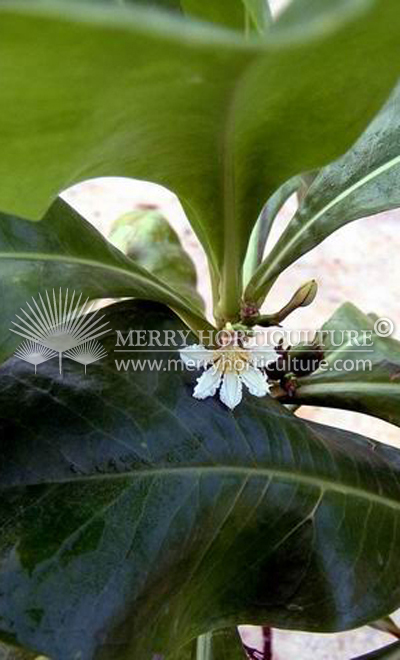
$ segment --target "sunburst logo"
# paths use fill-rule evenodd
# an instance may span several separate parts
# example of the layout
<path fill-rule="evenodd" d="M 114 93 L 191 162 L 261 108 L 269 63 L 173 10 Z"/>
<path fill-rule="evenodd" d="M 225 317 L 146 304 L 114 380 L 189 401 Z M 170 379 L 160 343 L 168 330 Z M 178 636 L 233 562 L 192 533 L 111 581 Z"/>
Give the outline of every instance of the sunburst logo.
<path fill-rule="evenodd" d="M 98 339 L 109 331 L 108 322 L 101 323 L 105 315 L 99 316 L 99 310 L 93 312 L 95 302 L 82 301 L 82 293 L 78 296 L 75 291 L 70 296 L 67 288 L 64 294 L 61 287 L 57 295 L 54 289 L 51 294 L 46 291 L 44 296 L 38 295 L 38 299 L 32 298 L 32 303 L 26 302 L 27 309 L 20 308 L 23 316 L 16 314 L 17 321 L 12 322 L 14 327 L 9 329 L 14 333 L 19 335 L 25 339 L 20 345 L 15 352 L 16 357 L 34 365 L 36 374 L 38 365 L 57 356 L 59 360 L 59 370 L 62 375 L 62 362 L 63 356 L 84 365 L 86 374 L 86 366 L 105 357 L 107 353 Z"/>

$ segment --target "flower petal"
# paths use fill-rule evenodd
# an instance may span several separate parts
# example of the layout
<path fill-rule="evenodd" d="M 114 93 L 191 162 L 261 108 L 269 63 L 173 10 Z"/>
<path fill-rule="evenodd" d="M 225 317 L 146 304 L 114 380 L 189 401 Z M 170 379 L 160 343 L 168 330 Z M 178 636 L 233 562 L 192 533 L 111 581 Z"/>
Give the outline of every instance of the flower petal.
<path fill-rule="evenodd" d="M 220 384 L 222 375 L 220 371 L 213 366 L 212 366 L 200 376 L 197 380 L 197 384 L 193 392 L 193 396 L 198 399 L 204 399 L 210 396 L 214 396 Z"/>
<path fill-rule="evenodd" d="M 199 368 L 204 367 L 212 361 L 213 357 L 213 351 L 206 348 L 202 345 L 193 344 L 193 345 L 185 347 L 180 350 L 180 356 L 182 360 L 186 366 Z"/>
<path fill-rule="evenodd" d="M 220 398 L 223 403 L 228 407 L 232 409 L 236 407 L 240 402 L 242 398 L 242 383 L 240 378 L 237 373 L 233 372 L 226 372 L 224 375 L 222 384 L 220 392 Z"/>
<path fill-rule="evenodd" d="M 265 367 L 270 363 L 276 361 L 278 356 L 274 349 L 268 346 L 258 346 L 251 349 L 250 354 L 250 360 L 253 365 L 259 367 Z"/>
<path fill-rule="evenodd" d="M 248 364 L 248 367 L 240 372 L 240 377 L 242 381 L 246 386 L 251 394 L 255 396 L 260 397 L 265 396 L 269 391 L 269 386 L 266 377 L 256 368 Z"/>

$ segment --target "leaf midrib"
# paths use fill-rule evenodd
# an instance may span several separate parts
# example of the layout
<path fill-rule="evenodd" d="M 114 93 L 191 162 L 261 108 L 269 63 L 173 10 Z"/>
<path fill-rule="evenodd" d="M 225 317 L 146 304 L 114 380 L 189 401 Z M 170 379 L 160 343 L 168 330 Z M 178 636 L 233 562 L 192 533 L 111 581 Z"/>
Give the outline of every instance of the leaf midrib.
<path fill-rule="evenodd" d="M 130 480 L 163 477 L 179 475 L 189 477 L 201 473 L 244 476 L 243 478 L 266 476 L 270 479 L 275 478 L 313 487 L 325 493 L 330 491 L 367 500 L 400 511 L 400 488 L 398 500 L 391 497 L 378 494 L 359 487 L 301 473 L 264 467 L 260 468 L 226 466 L 189 466 L 173 468 L 163 468 L 141 469 L 133 473 L 105 474 L 97 474 L 86 476 L 77 476 L 73 478 L 63 479 L 47 484 L 51 486 L 69 484 L 74 484 L 78 482 L 97 481 L 112 479 L 116 480 L 123 479 Z M 10 488 L 26 487 L 39 485 L 37 483 L 14 485 L 0 487 L 0 491 L 4 491 Z M 40 482 L 41 485 L 46 485 L 46 482 Z M 396 481 L 398 486 L 400 482 Z"/>
<path fill-rule="evenodd" d="M 303 383 L 298 390 L 299 395 L 314 394 L 333 394 L 336 392 L 350 393 L 363 392 L 368 392 L 372 389 L 375 394 L 378 390 L 380 394 L 391 394 L 397 391 L 397 394 L 400 395 L 400 383 L 365 382 L 355 381 L 348 381 L 344 380 L 339 382 L 333 380 L 317 383 Z"/>
<path fill-rule="evenodd" d="M 18 252 L 10 253 L 0 252 L 0 260 L 3 259 L 33 261 L 43 261 L 74 264 L 92 267 L 110 271 L 128 278 L 133 281 L 139 281 L 145 287 L 152 287 L 160 292 L 160 296 L 168 297 L 171 303 L 175 305 L 180 309 L 184 309 L 192 314 L 200 315 L 198 311 L 188 306 L 185 301 L 175 297 L 175 293 L 162 283 L 157 281 L 153 280 L 151 274 L 144 274 L 119 267 L 85 258 L 44 253 Z"/>

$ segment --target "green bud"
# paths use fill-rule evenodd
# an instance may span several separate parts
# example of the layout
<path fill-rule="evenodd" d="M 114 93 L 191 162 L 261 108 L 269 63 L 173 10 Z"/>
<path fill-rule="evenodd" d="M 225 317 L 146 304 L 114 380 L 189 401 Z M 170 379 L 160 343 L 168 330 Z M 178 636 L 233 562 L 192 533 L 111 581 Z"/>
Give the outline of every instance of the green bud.
<path fill-rule="evenodd" d="M 278 312 L 274 314 L 260 316 L 256 324 L 266 327 L 280 324 L 285 319 L 294 311 L 300 307 L 305 307 L 311 304 L 314 300 L 317 294 L 318 288 L 317 282 L 314 280 L 310 280 L 310 281 L 302 285 L 296 292 L 285 306 Z"/>
<path fill-rule="evenodd" d="M 311 304 L 314 300 L 317 294 L 318 288 L 317 282 L 314 280 L 310 280 L 310 281 L 302 285 L 294 295 L 291 300 L 288 304 L 292 306 L 292 311 L 300 307 L 305 307 Z"/>

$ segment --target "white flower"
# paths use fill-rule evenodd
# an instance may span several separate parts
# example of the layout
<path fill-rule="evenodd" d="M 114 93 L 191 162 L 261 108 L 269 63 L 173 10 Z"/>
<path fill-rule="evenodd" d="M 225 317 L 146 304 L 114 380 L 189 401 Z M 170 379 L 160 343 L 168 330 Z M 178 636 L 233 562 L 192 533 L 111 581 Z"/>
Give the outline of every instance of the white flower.
<path fill-rule="evenodd" d="M 242 398 L 243 383 L 252 395 L 259 397 L 265 396 L 269 390 L 267 377 L 260 371 L 260 367 L 266 366 L 269 362 L 276 360 L 276 354 L 271 348 L 258 347 L 246 348 L 233 343 L 216 350 L 210 350 L 201 345 L 188 346 L 180 351 L 180 356 L 186 366 L 207 369 L 198 379 L 193 394 L 195 398 L 204 399 L 210 396 L 214 396 L 220 387 L 219 395 L 222 402 L 228 407 L 232 409 L 238 405 Z"/>

